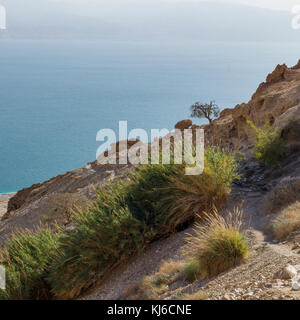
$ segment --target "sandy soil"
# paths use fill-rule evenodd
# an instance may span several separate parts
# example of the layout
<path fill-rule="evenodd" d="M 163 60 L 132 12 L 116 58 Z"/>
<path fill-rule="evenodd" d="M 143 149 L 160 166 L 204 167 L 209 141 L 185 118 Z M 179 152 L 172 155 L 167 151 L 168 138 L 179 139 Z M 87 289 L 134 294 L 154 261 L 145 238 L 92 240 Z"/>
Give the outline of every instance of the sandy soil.
<path fill-rule="evenodd" d="M 7 209 L 7 206 L 9 199 L 15 194 L 13 193 L 9 194 L 0 194 L 0 220 L 5 213 L 6 213 Z"/>

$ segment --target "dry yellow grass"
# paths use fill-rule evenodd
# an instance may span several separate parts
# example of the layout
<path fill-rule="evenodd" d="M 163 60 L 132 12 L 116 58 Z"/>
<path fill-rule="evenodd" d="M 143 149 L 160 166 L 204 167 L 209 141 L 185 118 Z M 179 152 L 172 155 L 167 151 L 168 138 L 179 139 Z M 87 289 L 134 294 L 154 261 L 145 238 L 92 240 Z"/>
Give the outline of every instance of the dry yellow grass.
<path fill-rule="evenodd" d="M 276 185 L 267 195 L 265 199 L 265 206 L 268 213 L 274 213 L 300 199 L 300 178 L 292 178 L 283 180 Z"/>
<path fill-rule="evenodd" d="M 160 268 L 158 272 L 153 275 L 148 276 L 143 279 L 139 284 L 131 288 L 126 292 L 122 298 L 126 299 L 141 300 L 156 300 L 160 298 L 160 296 L 169 290 L 169 285 L 175 282 L 181 277 L 181 273 L 184 266 L 184 261 L 169 261 L 163 263 Z"/>
<path fill-rule="evenodd" d="M 182 299 L 183 300 L 206 300 L 207 298 L 207 293 L 205 291 L 199 290 L 199 291 L 192 294 L 188 294 L 183 296 Z"/>
<path fill-rule="evenodd" d="M 290 234 L 295 231 L 300 230 L 300 201 L 299 203 L 298 201 L 284 209 L 273 221 L 272 224 L 272 228 L 274 233 L 275 239 L 280 240 L 286 237 Z"/>
<path fill-rule="evenodd" d="M 195 233 L 186 237 L 187 245 L 185 249 L 185 254 L 197 262 L 199 270 L 198 274 L 204 277 L 212 277 L 222 272 L 243 262 L 248 256 L 248 247 L 241 231 L 242 223 L 242 211 L 236 208 L 233 213 L 228 213 L 226 217 L 219 215 L 216 209 L 212 214 L 205 214 L 205 223 L 197 223 L 195 229 Z"/>

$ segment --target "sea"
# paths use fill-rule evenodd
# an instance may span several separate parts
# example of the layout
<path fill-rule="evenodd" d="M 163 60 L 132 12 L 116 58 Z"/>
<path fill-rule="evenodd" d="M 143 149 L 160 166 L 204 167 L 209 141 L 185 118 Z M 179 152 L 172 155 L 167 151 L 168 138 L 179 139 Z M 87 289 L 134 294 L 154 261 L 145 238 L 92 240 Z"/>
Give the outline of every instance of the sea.
<path fill-rule="evenodd" d="M 274 68 L 278 64 L 295 65 L 300 57 L 300 43 L 256 43 L 190 42 L 106 41 L 20 40 L 0 39 L 0 193 L 14 192 L 62 173 L 82 166 L 96 159 L 96 151 L 101 143 L 96 141 L 96 133 L 102 129 L 114 129 L 118 138 L 118 129 L 119 121 L 128 121 L 128 130 L 139 128 L 145 129 L 149 135 L 151 129 L 172 129 L 175 123 L 181 120 L 190 118 L 190 106 L 197 101 L 207 102 L 214 99 L 221 109 L 232 107 L 243 102 L 248 102 L 258 86 Z M 194 123 L 201 124 L 203 120 L 194 119 Z"/>

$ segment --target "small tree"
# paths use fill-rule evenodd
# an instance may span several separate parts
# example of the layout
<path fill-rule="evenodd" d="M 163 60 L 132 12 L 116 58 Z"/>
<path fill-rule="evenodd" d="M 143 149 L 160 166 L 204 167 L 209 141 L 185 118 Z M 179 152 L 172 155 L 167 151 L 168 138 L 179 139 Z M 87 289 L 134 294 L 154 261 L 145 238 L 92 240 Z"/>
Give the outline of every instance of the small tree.
<path fill-rule="evenodd" d="M 191 117 L 205 118 L 209 120 L 209 123 L 211 123 L 213 119 L 219 117 L 220 113 L 220 108 L 215 103 L 215 101 L 210 101 L 210 104 L 197 102 L 191 106 Z"/>

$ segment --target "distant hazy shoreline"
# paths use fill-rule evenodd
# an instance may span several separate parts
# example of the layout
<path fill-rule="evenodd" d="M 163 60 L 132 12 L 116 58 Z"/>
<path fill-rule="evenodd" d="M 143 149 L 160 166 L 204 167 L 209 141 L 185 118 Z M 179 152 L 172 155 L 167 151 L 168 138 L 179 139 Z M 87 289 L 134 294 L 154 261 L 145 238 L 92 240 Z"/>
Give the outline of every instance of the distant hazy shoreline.
<path fill-rule="evenodd" d="M 15 192 L 12 192 L 8 193 L 0 193 L 0 200 L 6 200 L 10 198 L 17 193 Z"/>

